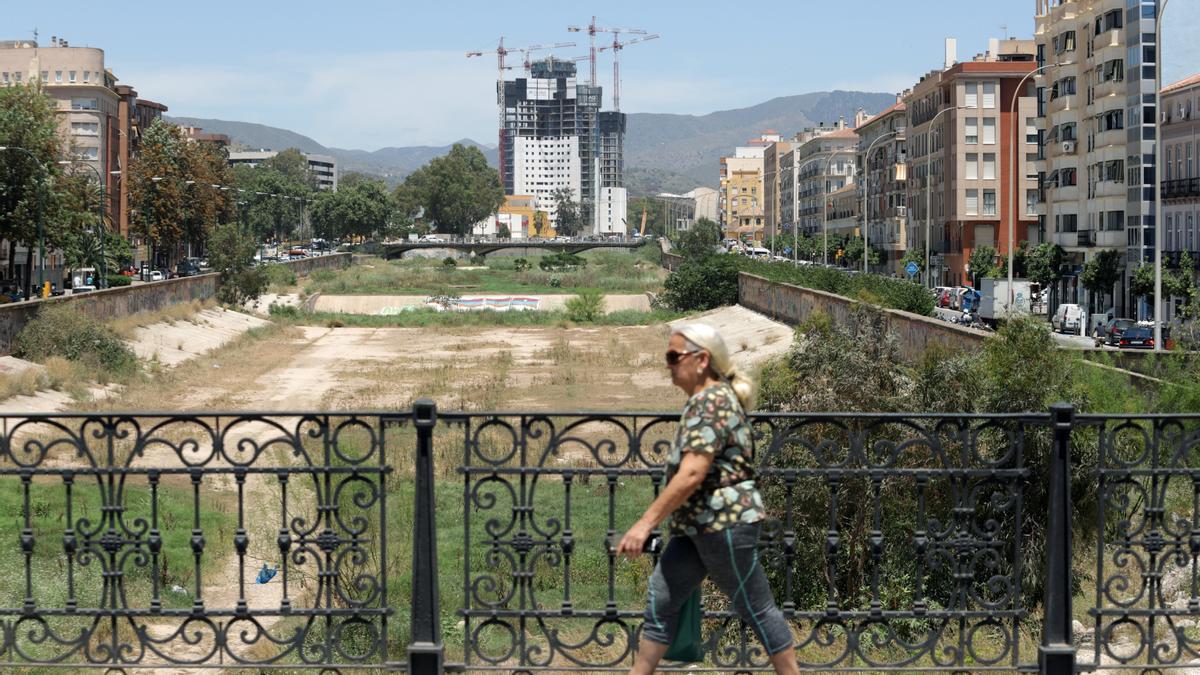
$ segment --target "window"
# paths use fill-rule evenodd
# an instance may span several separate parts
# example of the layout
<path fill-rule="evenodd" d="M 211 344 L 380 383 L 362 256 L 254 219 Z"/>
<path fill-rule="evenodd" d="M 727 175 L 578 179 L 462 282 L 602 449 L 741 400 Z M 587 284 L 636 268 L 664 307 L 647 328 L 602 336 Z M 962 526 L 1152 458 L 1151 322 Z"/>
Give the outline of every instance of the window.
<path fill-rule="evenodd" d="M 49 83 L 49 72 L 47 71 L 41 71 L 41 82 L 44 83 Z"/>
<path fill-rule="evenodd" d="M 993 153 L 985 153 L 983 156 L 983 179 L 988 180 L 996 180 L 996 155 Z"/>
<path fill-rule="evenodd" d="M 1105 112 L 1097 116 L 1097 130 L 1102 133 L 1106 131 L 1124 129 L 1124 111 L 1119 109 Z"/>
<path fill-rule="evenodd" d="M 1185 177 L 1190 178 L 1194 176 L 1193 169 L 1193 161 L 1192 152 L 1193 146 L 1190 142 L 1185 145 L 1186 151 L 1186 175 Z"/>
<path fill-rule="evenodd" d="M 996 215 L 996 192 L 993 190 L 986 190 L 982 193 L 984 198 L 983 205 L 983 215 Z"/>
<path fill-rule="evenodd" d="M 96 122 L 72 122 L 71 127 L 73 135 L 84 136 L 99 136 L 99 124 Z"/>
<path fill-rule="evenodd" d="M 1054 50 L 1056 54 L 1073 51 L 1076 49 L 1076 32 L 1071 30 L 1055 36 L 1052 41 Z"/>
<path fill-rule="evenodd" d="M 972 82 L 965 83 L 965 107 L 970 108 L 978 108 L 978 83 Z"/>
<path fill-rule="evenodd" d="M 1038 132 L 1035 119 L 1036 118 L 1028 117 L 1026 119 L 1026 144 L 1038 144 Z"/>
<path fill-rule="evenodd" d="M 16 83 L 19 84 L 23 81 L 22 80 L 23 74 L 19 71 L 14 73 L 14 78 Z"/>
<path fill-rule="evenodd" d="M 967 118 L 965 121 L 965 143 L 970 144 L 975 144 L 979 142 L 978 133 L 978 120 L 975 118 Z"/>
<path fill-rule="evenodd" d="M 1164 243 L 1166 251 L 1172 251 L 1176 250 L 1173 223 L 1173 218 L 1171 214 L 1167 214 L 1166 219 L 1165 239 Z"/>
<path fill-rule="evenodd" d="M 9 72 L 5 71 L 2 74 L 2 78 L 3 82 L 5 85 L 9 84 L 10 78 Z"/>
<path fill-rule="evenodd" d="M 1165 180 L 1173 180 L 1172 169 L 1173 164 L 1172 160 L 1173 148 L 1167 145 L 1166 150 L 1165 173 Z"/>
<path fill-rule="evenodd" d="M 968 153 L 965 157 L 965 178 L 971 180 L 978 179 L 978 162 L 979 156 L 975 153 Z"/>
<path fill-rule="evenodd" d="M 996 144 L 996 118 L 985 118 L 983 121 L 983 144 Z"/>
<path fill-rule="evenodd" d="M 1074 168 L 1064 168 L 1059 172 L 1060 178 L 1060 185 L 1064 187 L 1073 186 L 1077 185 L 1077 170 Z"/>
<path fill-rule="evenodd" d="M 90 71 L 83 71 L 83 81 L 84 83 L 88 83 L 90 79 Z"/>
<path fill-rule="evenodd" d="M 1060 214 L 1056 216 L 1056 231 L 1069 233 L 1077 231 L 1077 226 L 1078 218 L 1076 214 Z"/>
<path fill-rule="evenodd" d="M 996 84 L 993 82 L 985 82 L 982 86 L 983 97 L 982 98 L 982 107 L 986 109 L 994 109 L 996 106 Z"/>
<path fill-rule="evenodd" d="M 965 205 L 965 210 L 967 215 L 978 215 L 978 190 L 972 189 L 966 190 Z"/>
<path fill-rule="evenodd" d="M 71 110 L 98 110 L 97 99 L 93 98 L 73 98 L 71 102 Z"/>
<path fill-rule="evenodd" d="M 1038 200 L 1038 190 L 1034 189 L 1026 189 L 1026 215 L 1036 215 L 1036 211 Z"/>
<path fill-rule="evenodd" d="M 61 70 L 57 70 L 59 71 L 55 71 L 55 83 L 62 83 L 63 79 L 63 74 Z"/>
<path fill-rule="evenodd" d="M 75 83 L 76 81 L 76 71 L 72 70 L 68 72 L 68 79 L 69 83 Z"/>
<path fill-rule="evenodd" d="M 77 157 L 84 160 L 94 160 L 98 159 L 98 148 L 94 147 L 89 147 L 85 148 L 80 148 Z"/>

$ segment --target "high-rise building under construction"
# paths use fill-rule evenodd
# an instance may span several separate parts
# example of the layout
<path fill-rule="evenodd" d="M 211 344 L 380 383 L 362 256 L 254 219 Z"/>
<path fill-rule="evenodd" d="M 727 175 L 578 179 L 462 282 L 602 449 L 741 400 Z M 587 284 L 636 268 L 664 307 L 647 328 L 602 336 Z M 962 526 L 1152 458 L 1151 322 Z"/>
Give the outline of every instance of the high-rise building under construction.
<path fill-rule="evenodd" d="M 504 112 L 500 154 L 502 178 L 507 195 L 536 195 L 541 208 L 549 213 L 551 222 L 557 223 L 556 191 L 567 187 L 580 205 L 584 231 L 598 233 L 624 233 L 623 146 L 624 114 L 611 112 L 601 113 L 602 89 L 577 80 L 576 63 L 551 57 L 531 63 L 530 76 L 503 82 L 500 94 Z"/>

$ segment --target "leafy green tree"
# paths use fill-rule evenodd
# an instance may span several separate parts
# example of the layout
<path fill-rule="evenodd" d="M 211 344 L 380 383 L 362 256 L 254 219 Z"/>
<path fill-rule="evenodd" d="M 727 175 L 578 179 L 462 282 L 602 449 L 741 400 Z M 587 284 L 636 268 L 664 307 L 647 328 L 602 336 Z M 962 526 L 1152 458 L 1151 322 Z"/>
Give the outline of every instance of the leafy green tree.
<path fill-rule="evenodd" d="M 1061 269 L 1066 257 L 1065 252 L 1060 245 L 1049 243 L 1041 243 L 1031 249 L 1026 256 L 1026 275 L 1029 280 L 1039 284 L 1043 287 L 1047 287 L 1059 279 L 1061 275 Z"/>
<path fill-rule="evenodd" d="M 509 226 L 506 224 L 500 224 L 497 230 L 497 235 L 498 239 L 502 240 L 506 240 L 511 239 L 511 232 Z"/>
<path fill-rule="evenodd" d="M 299 149 L 291 148 L 279 152 L 275 155 L 263 161 L 257 168 L 265 169 L 276 172 L 282 175 L 287 183 L 300 187 L 310 192 L 316 191 L 318 186 L 317 178 L 310 169 L 307 157 Z"/>
<path fill-rule="evenodd" d="M 997 253 L 994 247 L 987 245 L 983 245 L 973 249 L 969 259 L 970 272 L 974 281 L 977 287 L 980 279 L 993 274 L 996 264 Z"/>
<path fill-rule="evenodd" d="M 1080 277 L 1081 284 L 1089 291 L 1089 312 L 1097 306 L 1096 295 L 1107 297 L 1111 295 L 1113 287 L 1120 279 L 1122 274 L 1122 260 L 1120 251 L 1112 249 L 1106 249 L 1099 252 L 1084 264 Z"/>
<path fill-rule="evenodd" d="M 1163 275 L 1163 292 L 1165 297 L 1183 297 L 1186 305 L 1190 305 L 1196 291 L 1196 286 L 1194 278 L 1194 262 L 1188 251 L 1183 251 L 1180 256 L 1179 264 L 1177 268 L 1172 269 L 1167 273 Z"/>
<path fill-rule="evenodd" d="M 862 238 L 857 236 L 847 239 L 842 248 L 843 252 L 844 260 L 852 267 L 858 266 L 862 261 L 864 251 L 865 243 Z M 882 259 L 882 252 L 877 248 L 871 246 L 869 264 L 872 265 L 879 265 Z"/>
<path fill-rule="evenodd" d="M 154 250 L 154 262 L 170 265 L 180 256 L 185 236 L 184 226 L 190 201 L 186 181 L 191 180 L 186 159 L 187 141 L 178 127 L 159 119 L 154 121 L 142 136 L 140 151 L 131 163 L 127 177 L 133 210 L 131 230 L 148 242 Z"/>
<path fill-rule="evenodd" d="M 910 262 L 918 265 L 918 279 L 922 275 L 925 269 L 924 265 L 925 261 L 924 252 L 915 248 L 911 248 L 906 250 L 901 262 L 901 268 L 905 270 Z"/>
<path fill-rule="evenodd" d="M 40 213 L 46 234 L 50 234 L 50 224 L 58 221 L 63 202 L 59 181 L 62 174 L 61 166 L 57 164 L 63 143 L 53 100 L 48 97 L 38 83 L 0 88 L 0 145 L 11 148 L 0 152 L 0 237 L 8 242 L 8 267 L 4 276 L 10 279 L 15 277 L 17 243 L 26 243 L 25 275 L 22 285 L 31 293 L 33 277 L 33 252 L 37 243 L 37 221 Z"/>
<path fill-rule="evenodd" d="M 268 280 L 264 266 L 253 267 L 253 261 L 257 246 L 253 238 L 245 235 L 237 223 L 226 223 L 216 227 L 209 240 L 208 257 L 211 268 L 220 274 L 217 293 L 219 301 L 227 304 L 238 305 L 257 298 L 267 288 Z"/>
<path fill-rule="evenodd" d="M 468 233 L 473 225 L 496 212 L 504 202 L 504 192 L 497 171 L 488 165 L 484 155 L 476 148 L 456 143 L 447 155 L 436 158 L 406 178 L 405 185 L 423 209 L 425 218 L 435 224 L 438 232 L 461 235 Z"/>
<path fill-rule="evenodd" d="M 673 252 L 689 260 L 699 260 L 714 254 L 721 241 L 721 232 L 718 224 L 706 218 L 702 218 L 694 222 L 691 228 L 678 234 L 674 246 Z"/>
<path fill-rule="evenodd" d="M 678 311 L 702 311 L 722 306 L 736 304 L 738 289 L 738 270 L 737 255 L 709 255 L 702 258 L 687 258 L 664 282 L 663 303 Z"/>
<path fill-rule="evenodd" d="M 1151 264 L 1142 264 L 1135 269 L 1130 279 L 1130 291 L 1135 297 L 1144 298 L 1152 298 L 1154 294 L 1154 266 Z"/>
<path fill-rule="evenodd" d="M 583 226 L 580 205 L 574 198 L 574 193 L 570 188 L 562 187 L 552 192 L 550 199 L 558 204 L 554 228 L 558 235 L 571 237 L 578 235 Z"/>
<path fill-rule="evenodd" d="M 356 237 L 365 239 L 387 233 L 392 221 L 392 216 L 395 203 L 381 180 L 364 180 L 353 183 L 349 186 L 340 186 L 336 192 L 321 192 L 311 206 L 310 213 L 315 233 L 322 238 L 341 239 Z"/>

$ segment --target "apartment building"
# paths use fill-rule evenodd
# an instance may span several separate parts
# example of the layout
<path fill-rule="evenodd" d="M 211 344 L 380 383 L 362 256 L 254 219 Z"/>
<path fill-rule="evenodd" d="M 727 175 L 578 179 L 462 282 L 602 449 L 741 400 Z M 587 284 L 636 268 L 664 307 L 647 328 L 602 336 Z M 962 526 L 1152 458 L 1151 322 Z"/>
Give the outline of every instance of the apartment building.
<path fill-rule="evenodd" d="M 671 233 L 689 230 L 698 219 L 706 219 L 714 222 L 718 221 L 717 205 L 720 191 L 707 187 L 698 187 L 684 194 L 660 193 L 653 198 L 665 206 L 667 214 L 666 232 Z M 630 224 L 631 229 L 640 229 L 640 219 Z"/>
<path fill-rule="evenodd" d="M 912 168 L 906 186 L 910 231 L 922 233 L 914 241 L 923 247 L 925 231 L 931 232 L 931 250 L 937 254 L 931 260 L 932 279 L 939 285 L 969 284 L 972 275 L 967 263 L 975 248 L 987 245 L 1005 257 L 1009 250 L 1009 230 L 1012 226 L 1014 247 L 1038 241 L 1037 222 L 1030 200 L 1036 197 L 1037 176 L 1030 173 L 1037 155 L 1036 102 L 1031 75 L 1035 70 L 1033 41 L 991 39 L 987 52 L 958 63 L 955 40 L 947 40 L 945 66 L 922 77 L 906 98 L 906 153 Z"/>
<path fill-rule="evenodd" d="M 53 100 L 58 114 L 60 135 L 64 139 L 63 158 L 75 162 L 74 169 L 103 182 L 106 199 L 105 209 L 110 223 L 123 236 L 129 236 L 129 196 L 122 172 L 136 152 L 141 133 L 167 110 L 167 106 L 141 98 L 131 86 L 117 84 L 117 77 L 106 67 L 104 51 L 98 48 L 70 46 L 67 40 L 52 36 L 49 45 L 41 45 L 35 40 L 0 41 L 0 86 L 40 84 L 43 92 Z M 64 262 L 61 251 L 48 251 L 46 260 L 47 278 L 60 285 Z M 0 246 L 0 267 L 6 267 L 9 246 Z M 23 266 L 26 254 L 23 247 L 17 247 L 16 267 Z M 146 251 L 135 242 L 135 262 L 142 260 Z"/>
<path fill-rule="evenodd" d="M 1195 264 L 1200 263 L 1200 234 L 1196 231 L 1200 223 L 1200 73 L 1162 88 L 1162 119 L 1163 169 L 1161 193 L 1163 202 L 1162 210 L 1165 225 L 1163 236 L 1164 264 L 1177 268 L 1181 253 L 1187 251 Z M 1167 307 L 1167 318 L 1172 319 L 1183 298 L 1172 298 Z"/>
<path fill-rule="evenodd" d="M 858 191 L 860 198 L 865 190 L 867 211 L 865 221 L 870 245 L 883 251 L 880 272 L 901 274 L 901 260 L 909 245 L 907 222 L 907 199 L 906 112 L 903 95 L 897 96 L 897 102 L 879 114 L 865 121 L 856 129 L 858 137 L 857 163 L 861 168 Z"/>
<path fill-rule="evenodd" d="M 727 237 L 762 240 L 765 232 L 764 219 L 765 206 L 764 173 L 766 148 L 780 140 L 779 135 L 767 133 L 751 141 L 745 146 L 736 146 L 734 156 L 720 158 L 720 191 L 719 202 L 720 224 Z"/>
<path fill-rule="evenodd" d="M 1069 253 L 1069 272 L 1052 293 L 1051 304 L 1086 300 L 1078 278 L 1085 262 L 1104 249 L 1124 251 L 1126 277 L 1110 292 L 1090 303 L 1097 312 L 1112 308 L 1118 315 L 1147 316 L 1148 309 L 1129 295 L 1128 276 L 1143 261 L 1153 261 L 1154 196 L 1154 88 L 1156 63 L 1155 18 L 1158 4 L 1155 0 L 1038 0 L 1035 33 L 1038 66 L 1045 68 L 1038 77 L 1038 132 L 1042 135 L 1037 167 L 1043 178 L 1038 208 L 1039 228 Z"/>
<path fill-rule="evenodd" d="M 855 129 L 848 127 L 843 119 L 833 126 L 806 130 L 800 134 L 801 142 L 794 153 L 792 174 L 795 185 L 795 221 L 800 233 L 811 236 L 821 234 L 831 206 L 828 197 L 849 185 L 854 184 L 857 170 L 857 159 L 856 154 L 859 137 Z M 866 116 L 860 116 L 859 121 L 864 121 Z"/>
<path fill-rule="evenodd" d="M 763 198 L 764 212 L 764 223 L 766 236 L 772 237 L 791 232 L 790 226 L 793 221 L 787 220 L 788 228 L 781 228 L 783 221 L 781 215 L 782 202 L 781 181 L 781 167 L 783 159 L 795 146 L 795 141 L 789 141 L 779 140 L 771 142 L 765 149 L 764 154 Z"/>

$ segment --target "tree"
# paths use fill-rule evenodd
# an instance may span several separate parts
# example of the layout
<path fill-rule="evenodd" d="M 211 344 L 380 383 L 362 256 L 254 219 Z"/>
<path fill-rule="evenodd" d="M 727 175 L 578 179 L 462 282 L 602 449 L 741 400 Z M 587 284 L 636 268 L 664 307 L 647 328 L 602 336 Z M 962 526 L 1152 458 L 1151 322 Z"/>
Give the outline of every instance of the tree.
<path fill-rule="evenodd" d="M 217 293 L 219 301 L 233 305 L 240 305 L 255 299 L 266 289 L 267 279 L 265 268 L 252 266 L 257 245 L 253 239 L 245 235 L 236 223 L 227 223 L 218 226 L 212 234 L 209 241 L 208 257 L 211 268 L 220 274 Z"/>
<path fill-rule="evenodd" d="M 187 142 L 179 128 L 157 118 L 141 137 L 141 150 L 132 162 L 126 178 L 129 184 L 130 201 L 134 209 L 131 228 L 133 232 L 149 242 L 154 251 L 154 263 L 170 265 L 179 257 L 185 232 L 184 226 L 190 201 L 186 181 L 190 179 L 185 155 Z"/>
<path fill-rule="evenodd" d="M 1152 298 L 1154 294 L 1154 266 L 1150 264 L 1143 264 L 1135 269 L 1130 279 L 1130 291 L 1135 297 L 1144 298 Z"/>
<path fill-rule="evenodd" d="M 1162 281 L 1164 297 L 1183 297 L 1186 305 L 1190 305 L 1196 290 L 1194 275 L 1194 263 L 1188 251 L 1183 251 L 1180 256 L 1178 267 L 1163 275 Z"/>
<path fill-rule="evenodd" d="M 689 258 L 665 279 L 662 300 L 668 306 L 678 311 L 701 311 L 737 303 L 739 267 L 735 255 L 709 255 L 700 259 Z"/>
<path fill-rule="evenodd" d="M 925 269 L 924 265 L 925 261 L 924 252 L 913 248 L 908 248 L 901 260 L 901 268 L 907 271 L 907 267 L 910 262 L 916 264 L 918 268 L 917 278 L 921 276 Z"/>
<path fill-rule="evenodd" d="M 855 236 L 848 239 L 843 247 L 843 253 L 845 261 L 852 267 L 856 266 L 861 263 L 864 253 L 865 241 L 860 237 Z M 877 248 L 871 247 L 870 252 L 869 265 L 879 265 L 882 259 L 882 252 Z"/>
<path fill-rule="evenodd" d="M 705 218 L 700 218 L 689 229 L 678 234 L 674 247 L 674 252 L 689 260 L 699 260 L 714 254 L 721 241 L 721 232 L 718 224 Z"/>
<path fill-rule="evenodd" d="M 56 188 L 62 173 L 58 160 L 62 146 L 55 104 L 43 91 L 40 84 L 32 82 L 25 86 L 17 85 L 0 88 L 0 144 L 11 149 L 0 152 L 0 238 L 7 239 L 9 246 L 8 256 L 9 264 L 4 277 L 14 279 L 16 262 L 15 250 L 18 243 L 27 244 L 23 284 L 28 293 L 32 291 L 33 252 L 37 242 L 37 223 L 40 214 L 46 234 L 50 232 L 49 224 L 58 221 L 58 209 L 62 206 L 61 191 Z"/>
<path fill-rule="evenodd" d="M 395 202 L 386 191 L 386 187 L 381 180 L 365 180 L 352 183 L 349 187 L 342 186 L 335 192 L 320 192 L 309 210 L 315 234 L 327 239 L 342 239 L 354 237 L 367 238 L 374 237 L 387 232 L 392 223 L 392 216 Z"/>
<path fill-rule="evenodd" d="M 969 258 L 970 273 L 977 287 L 979 283 L 979 280 L 991 274 L 996 266 L 997 251 L 992 246 L 984 245 L 974 248 Z"/>
<path fill-rule="evenodd" d="M 318 187 L 317 179 L 310 169 L 307 157 L 297 148 L 288 148 L 263 161 L 257 168 L 270 170 L 281 174 L 287 183 L 303 187 L 309 191 L 316 191 Z"/>
<path fill-rule="evenodd" d="M 425 217 L 436 224 L 438 232 L 462 235 L 468 233 L 473 225 L 495 213 L 504 202 L 504 191 L 497 171 L 488 165 L 485 157 L 477 148 L 455 144 L 447 155 L 435 159 L 406 178 L 405 183 L 423 208 Z"/>
<path fill-rule="evenodd" d="M 1080 281 L 1089 292 L 1089 311 L 1096 306 L 1095 300 L 1097 295 L 1110 295 L 1114 286 L 1121 277 L 1122 273 L 1122 267 L 1121 252 L 1113 249 L 1104 249 L 1084 264 L 1080 277 Z"/>
<path fill-rule="evenodd" d="M 569 187 L 561 187 L 551 193 L 550 199 L 557 204 L 557 213 L 554 228 L 560 236 L 576 236 L 582 228 L 582 221 L 580 204 L 574 200 L 574 193 Z"/>
<path fill-rule="evenodd" d="M 500 224 L 497 230 L 497 235 L 498 239 L 502 240 L 506 240 L 511 239 L 511 232 L 509 226 L 506 224 Z"/>
<path fill-rule="evenodd" d="M 1061 269 L 1066 257 L 1065 252 L 1060 245 L 1049 243 L 1041 243 L 1031 249 L 1026 257 L 1026 276 L 1031 281 L 1046 287 L 1058 280 L 1061 274 Z"/>

